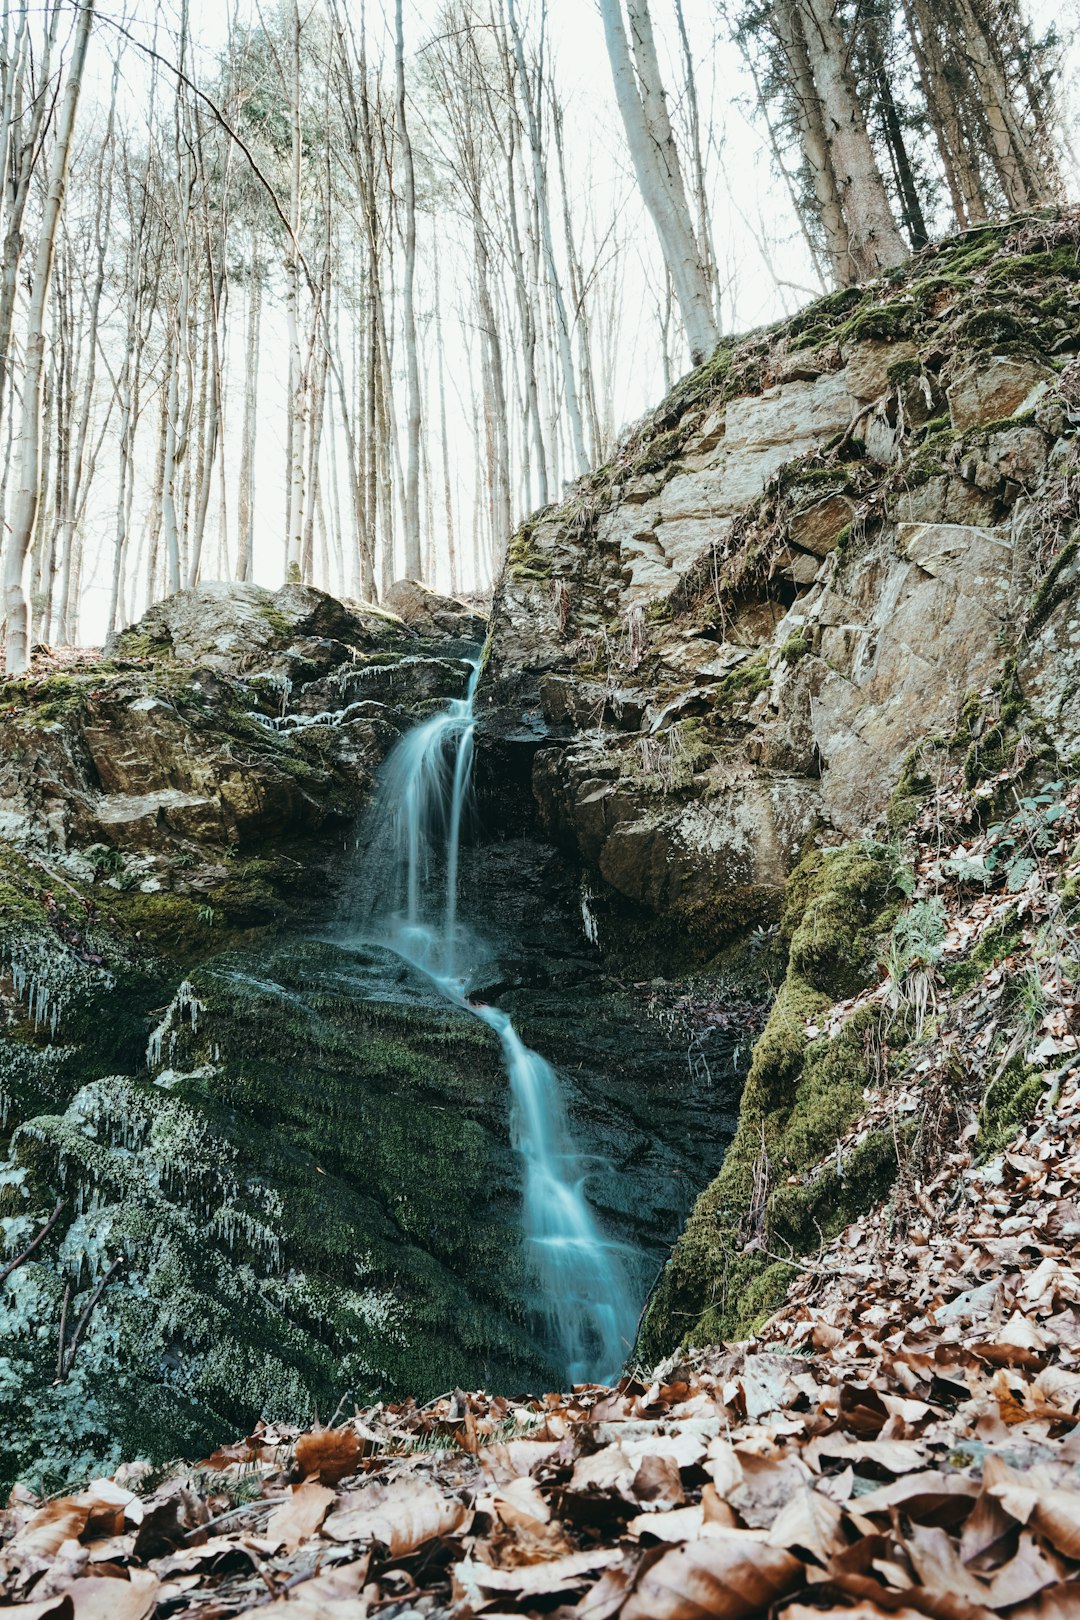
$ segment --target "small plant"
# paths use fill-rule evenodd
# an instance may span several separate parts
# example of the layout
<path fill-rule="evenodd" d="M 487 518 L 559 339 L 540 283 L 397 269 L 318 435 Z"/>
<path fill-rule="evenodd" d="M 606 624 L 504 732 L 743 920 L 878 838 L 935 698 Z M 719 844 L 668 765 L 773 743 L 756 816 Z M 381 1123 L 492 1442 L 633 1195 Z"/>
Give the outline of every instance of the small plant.
<path fill-rule="evenodd" d="M 936 1007 L 935 980 L 945 940 L 945 907 L 941 898 L 936 896 L 931 899 L 918 901 L 901 914 L 893 929 L 885 962 L 890 988 L 890 1003 L 894 1010 L 906 1005 L 914 1014 L 916 1039 L 921 1038 L 928 1013 Z"/>
<path fill-rule="evenodd" d="M 86 850 L 85 857 L 96 874 L 107 873 L 113 874 L 123 872 L 125 868 L 125 858 L 120 850 L 97 842 Z"/>
<path fill-rule="evenodd" d="M 1003 876 L 1007 893 L 1018 893 L 1038 868 L 1041 856 L 1056 848 L 1064 828 L 1058 824 L 1074 813 L 1062 797 L 1067 790 L 1065 784 L 1059 781 L 1051 783 L 1041 792 L 1017 800 L 1018 810 L 1006 820 L 991 826 L 988 830 L 991 847 L 985 859 L 985 869 L 992 879 Z"/>
<path fill-rule="evenodd" d="M 1043 984 L 1037 967 L 1032 964 L 1017 980 L 1014 989 L 1018 1011 L 1023 1025 L 1029 1032 L 1033 1032 L 1039 1028 L 1049 1009 L 1049 1005 Z"/>
<path fill-rule="evenodd" d="M 782 662 L 786 665 L 793 665 L 808 655 L 811 650 L 810 643 L 804 632 L 798 631 L 789 635 L 780 649 L 779 655 Z"/>
<path fill-rule="evenodd" d="M 205 926 L 209 928 L 213 927 L 216 915 L 214 906 L 208 904 L 204 904 L 197 908 L 197 916 L 199 921 Z"/>

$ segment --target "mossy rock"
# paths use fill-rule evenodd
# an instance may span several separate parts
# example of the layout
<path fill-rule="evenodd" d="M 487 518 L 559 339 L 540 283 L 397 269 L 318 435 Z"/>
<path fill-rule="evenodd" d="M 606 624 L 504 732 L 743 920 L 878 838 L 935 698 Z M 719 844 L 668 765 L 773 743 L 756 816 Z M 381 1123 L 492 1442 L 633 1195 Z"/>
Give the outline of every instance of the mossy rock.
<path fill-rule="evenodd" d="M 853 845 L 808 853 L 788 881 L 781 930 L 789 943 L 786 977 L 755 1050 L 741 1101 L 738 1130 L 716 1179 L 700 1197 L 645 1315 L 638 1351 L 647 1362 L 660 1358 L 681 1343 L 701 1343 L 749 1333 L 760 1317 L 778 1304 L 791 1271 L 781 1256 L 801 1253 L 800 1245 L 833 1235 L 885 1190 L 893 1173 L 879 1147 L 862 1146 L 847 1165 L 811 1174 L 862 1110 L 864 1088 L 871 1083 L 866 1034 L 879 1015 L 871 1009 L 851 1017 L 837 1036 L 808 1039 L 807 1026 L 835 999 L 852 993 L 873 977 L 879 940 L 894 918 L 899 904 L 893 852 L 875 845 Z"/>

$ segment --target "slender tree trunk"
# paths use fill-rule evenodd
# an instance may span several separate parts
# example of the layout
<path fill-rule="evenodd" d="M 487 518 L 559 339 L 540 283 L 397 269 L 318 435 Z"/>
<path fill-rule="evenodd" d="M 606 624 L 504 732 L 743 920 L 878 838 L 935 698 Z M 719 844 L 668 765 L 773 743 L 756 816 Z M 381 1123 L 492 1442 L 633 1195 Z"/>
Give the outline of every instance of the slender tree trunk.
<path fill-rule="evenodd" d="M 242 439 L 239 478 L 237 557 L 236 576 L 239 581 L 250 581 L 252 576 L 254 528 L 253 472 L 256 452 L 258 411 L 257 407 L 261 333 L 262 269 L 259 259 L 258 236 L 253 226 L 248 308 Z"/>
<path fill-rule="evenodd" d="M 647 0 L 626 0 L 635 53 L 632 61 L 621 9 L 622 0 L 599 0 L 616 96 L 640 190 L 659 237 L 663 253 L 670 271 L 693 363 L 700 363 L 715 347 L 719 339 L 707 277 L 693 229 L 659 73 Z"/>
<path fill-rule="evenodd" d="M 403 17 L 402 0 L 395 0 L 395 73 L 397 121 L 396 132 L 401 151 L 401 163 L 403 172 L 404 256 L 402 291 L 402 309 L 407 387 L 405 487 L 404 514 L 405 570 L 406 576 L 419 580 L 423 575 L 421 548 L 419 479 L 420 473 L 421 400 L 414 301 L 416 258 L 416 204 L 413 154 L 406 113 Z"/>
<path fill-rule="evenodd" d="M 19 482 L 10 533 L 4 555 L 4 601 L 6 620 L 6 669 L 9 676 L 22 674 L 29 664 L 29 617 L 25 586 L 26 567 L 41 499 L 40 465 L 41 457 L 42 407 L 46 318 L 58 226 L 64 198 L 74 128 L 96 0 L 84 0 L 75 27 L 73 48 L 57 119 L 49 176 L 31 283 L 25 350 L 22 425 L 19 443 Z"/>
<path fill-rule="evenodd" d="M 300 340 L 300 288 L 301 268 L 296 248 L 301 224 L 302 148 L 301 95 L 301 28 L 298 0 L 291 0 L 289 11 L 291 81 L 289 86 L 291 143 L 289 220 L 291 235 L 286 262 L 288 340 L 289 344 L 289 515 L 286 578 L 298 582 L 302 577 L 302 560 L 304 504 L 305 452 L 307 416 L 307 382 Z"/>
<path fill-rule="evenodd" d="M 854 280 L 872 277 L 907 258 L 908 250 L 895 223 L 848 64 L 848 46 L 835 13 L 834 0 L 798 0 L 814 87 L 820 102 L 829 161 L 842 208 Z"/>

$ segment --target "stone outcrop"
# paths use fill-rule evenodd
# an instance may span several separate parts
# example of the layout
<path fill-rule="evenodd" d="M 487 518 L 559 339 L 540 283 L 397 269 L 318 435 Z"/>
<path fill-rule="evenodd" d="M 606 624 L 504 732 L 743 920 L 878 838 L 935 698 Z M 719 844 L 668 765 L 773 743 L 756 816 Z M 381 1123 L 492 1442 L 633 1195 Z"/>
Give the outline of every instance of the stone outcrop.
<path fill-rule="evenodd" d="M 793 1264 L 889 1196 L 917 1122 L 851 1136 L 866 1097 L 919 1066 L 923 1023 L 903 1012 L 904 953 L 933 987 L 934 901 L 912 908 L 903 836 L 935 783 L 960 783 L 952 842 L 1023 805 L 1053 805 L 1080 746 L 1080 222 L 1073 216 L 983 229 L 925 252 L 881 284 L 832 295 L 782 326 L 726 347 L 683 383 L 559 509 L 539 514 L 515 536 L 494 605 L 492 651 L 481 686 L 482 756 L 493 773 L 529 775 L 540 822 L 585 870 L 597 932 L 610 951 L 713 988 L 758 974 L 778 989 L 745 1084 L 735 1141 L 714 1143 L 714 1172 L 650 1299 L 637 1351 L 647 1363 L 685 1344 L 744 1335 L 782 1302 Z M 1013 1042 L 989 1066 L 1012 1098 L 1040 1094 Z M 973 948 L 975 977 L 1007 957 L 1013 935 L 1006 925 Z M 849 999 L 873 987 L 892 1009 L 886 1017 Z"/>
<path fill-rule="evenodd" d="M 595 872 L 613 915 L 690 918 L 706 953 L 750 916 L 769 918 L 812 825 L 839 837 L 861 836 L 881 821 L 909 751 L 930 734 L 954 734 L 967 702 L 990 714 L 1007 659 L 1019 646 L 1021 676 L 1054 744 L 1069 752 L 1077 705 L 1071 659 L 1071 560 L 1053 561 L 1070 535 L 1077 475 L 1077 247 L 1061 226 L 1042 251 L 1019 252 L 1007 229 L 991 229 L 922 253 L 900 277 L 831 296 L 785 325 L 723 348 L 632 432 L 604 469 L 581 482 L 563 507 L 533 517 L 514 539 L 494 609 L 493 649 L 481 691 L 489 757 L 501 768 L 513 748 L 536 753 L 533 781 L 542 819 Z M 1058 604 L 1030 626 L 1033 601 L 1050 567 Z"/>

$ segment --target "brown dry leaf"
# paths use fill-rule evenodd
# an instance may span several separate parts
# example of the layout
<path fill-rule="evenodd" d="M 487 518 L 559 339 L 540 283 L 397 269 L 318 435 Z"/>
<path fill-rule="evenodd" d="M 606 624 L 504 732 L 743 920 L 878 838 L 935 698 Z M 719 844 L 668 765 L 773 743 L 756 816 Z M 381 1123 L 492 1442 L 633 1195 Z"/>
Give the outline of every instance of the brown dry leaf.
<path fill-rule="evenodd" d="M 1060 1560 L 1038 1546 L 1031 1534 L 1023 1533 L 1020 1538 L 1016 1554 L 995 1573 L 989 1584 L 987 1605 L 996 1610 L 1010 1608 L 1018 1603 L 1028 1601 L 1045 1588 L 1056 1585 L 1064 1572 Z"/>
<path fill-rule="evenodd" d="M 926 1620 L 921 1611 L 904 1606 L 883 1608 L 868 1599 L 838 1608 L 828 1608 L 812 1607 L 799 1603 L 789 1605 L 783 1611 L 783 1620 Z"/>
<path fill-rule="evenodd" d="M 322 1525 L 322 1534 L 338 1542 L 378 1542 L 388 1548 L 393 1557 L 400 1557 L 414 1551 L 425 1542 L 467 1528 L 472 1522 L 473 1510 L 458 1498 L 445 1495 L 429 1482 L 412 1479 L 400 1479 L 385 1487 L 374 1485 L 350 1494 L 345 1501 Z"/>
<path fill-rule="evenodd" d="M 244 1542 L 233 1536 L 217 1535 L 197 1546 L 185 1547 L 152 1561 L 152 1567 L 161 1579 L 221 1565 L 251 1563 L 254 1555 Z"/>
<path fill-rule="evenodd" d="M 978 1581 L 965 1567 L 953 1542 L 943 1528 L 913 1525 L 904 1538 L 904 1545 L 921 1585 L 933 1593 L 950 1595 L 977 1606 L 986 1604 L 988 1594 L 986 1586 Z"/>
<path fill-rule="evenodd" d="M 11 1611 L 17 1620 L 73 1620 L 74 1610 L 70 1596 L 65 1593 L 53 1598 L 11 1606 Z M 7 1612 L 6 1605 L 0 1612 Z"/>
<path fill-rule="evenodd" d="M 288 1602 L 288 1612 L 298 1620 L 320 1620 L 321 1615 L 333 1620 L 366 1620 L 368 1609 L 367 1601 L 360 1596 L 370 1565 L 370 1558 L 366 1556 L 359 1560 L 327 1570 L 303 1581 L 273 1600 L 270 1604 L 260 1601 L 241 1613 L 260 1614 L 276 1607 L 281 1611 Z"/>
<path fill-rule="evenodd" d="M 824 1564 L 844 1544 L 840 1531 L 842 1516 L 841 1507 L 824 1495 L 803 1485 L 778 1515 L 768 1533 L 768 1546 L 808 1552 Z"/>
<path fill-rule="evenodd" d="M 320 1527 L 335 1497 L 335 1491 L 313 1480 L 309 1480 L 295 1488 L 290 1497 L 275 1508 L 266 1525 L 263 1539 L 291 1553 Z"/>
<path fill-rule="evenodd" d="M 614 1493 L 631 1499 L 633 1482 L 638 1467 L 618 1445 L 608 1445 L 590 1455 L 578 1458 L 567 1490 L 575 1494 Z"/>
<path fill-rule="evenodd" d="M 239 1612 L 243 1615 L 256 1615 L 273 1614 L 274 1609 L 289 1616 L 291 1620 L 368 1620 L 370 1609 L 367 1599 L 360 1597 L 328 1598 L 307 1590 L 306 1586 L 301 1586 L 265 1604 L 261 1603 Z"/>
<path fill-rule="evenodd" d="M 627 1523 L 627 1534 L 633 1537 L 647 1535 L 665 1543 L 677 1544 L 696 1539 L 706 1531 L 704 1510 L 700 1503 L 662 1512 L 637 1515 Z"/>
<path fill-rule="evenodd" d="M 766 1547 L 760 1539 L 744 1532 L 718 1530 L 712 1535 L 668 1552 L 643 1572 L 622 1610 L 620 1620 L 737 1620 L 760 1612 L 803 1584 L 805 1566 L 785 1550 Z"/>
<path fill-rule="evenodd" d="M 1060 1489 L 1038 1490 L 1012 1484 L 998 1484 L 990 1487 L 990 1493 L 1011 1517 L 1021 1524 L 1032 1524 L 1061 1552 L 1072 1559 L 1080 1559 L 1080 1493 Z"/>
<path fill-rule="evenodd" d="M 305 1477 L 316 1476 L 323 1485 L 334 1485 L 353 1473 L 360 1453 L 360 1440 L 351 1428 L 335 1429 L 316 1429 L 300 1437 L 295 1444 L 296 1464 Z"/>
<path fill-rule="evenodd" d="M 618 1613 L 636 1574 L 636 1564 L 624 1563 L 605 1569 L 596 1583 L 580 1600 L 572 1612 L 578 1620 L 609 1620 Z"/>
<path fill-rule="evenodd" d="M 16 1555 L 21 1559 L 33 1557 L 48 1559 L 54 1556 L 65 1541 L 78 1538 L 85 1528 L 89 1514 L 89 1504 L 78 1497 L 65 1497 L 47 1503 L 34 1514 L 8 1545 L 5 1550 L 8 1556 Z"/>
<path fill-rule="evenodd" d="M 74 1620 L 145 1620 L 157 1603 L 160 1587 L 158 1577 L 152 1572 L 132 1569 L 127 1580 L 94 1576 L 77 1578 L 66 1590 L 73 1604 Z"/>
<path fill-rule="evenodd" d="M 453 1567 L 455 1591 L 468 1602 L 479 1605 L 486 1601 L 484 1594 L 501 1592 L 529 1596 L 551 1595 L 576 1589 L 590 1575 L 622 1562 L 625 1554 L 621 1548 L 597 1548 L 588 1551 L 571 1553 L 558 1559 L 506 1569 L 493 1567 L 471 1559 L 461 1561 Z"/>
<path fill-rule="evenodd" d="M 872 1515 L 899 1506 L 908 1516 L 920 1521 L 933 1519 L 937 1522 L 956 1522 L 965 1516 L 971 1499 L 979 1496 L 979 1484 L 965 1475 L 945 1473 L 937 1470 L 927 1470 L 921 1473 L 907 1475 L 883 1487 L 855 1498 L 852 1504 L 860 1515 Z"/>
<path fill-rule="evenodd" d="M 1080 1582 L 1072 1581 L 1045 1588 L 1034 1598 L 1011 1611 L 1008 1620 L 1077 1620 L 1080 1615 Z"/>
<path fill-rule="evenodd" d="M 494 1492 L 494 1501 L 500 1520 L 509 1527 L 550 1523 L 551 1510 L 535 1481 L 528 1477 L 519 1477 Z"/>
<path fill-rule="evenodd" d="M 869 1462 L 894 1475 L 900 1475 L 926 1468 L 926 1458 L 919 1446 L 909 1441 L 896 1439 L 850 1440 L 839 1433 L 814 1438 L 806 1449 L 804 1456 L 813 1466 L 819 1457 L 827 1457 L 852 1463 Z"/>
<path fill-rule="evenodd" d="M 677 1462 L 672 1456 L 651 1454 L 643 1458 L 632 1482 L 632 1493 L 639 1502 L 654 1504 L 658 1510 L 674 1509 L 684 1503 L 686 1499 Z"/>
<path fill-rule="evenodd" d="M 741 1483 L 725 1491 L 716 1480 L 717 1488 L 750 1528 L 769 1528 L 782 1508 L 801 1487 L 812 1482 L 812 1474 L 800 1458 L 775 1456 L 762 1457 L 749 1454 L 739 1447 L 738 1454 L 742 1475 Z"/>

